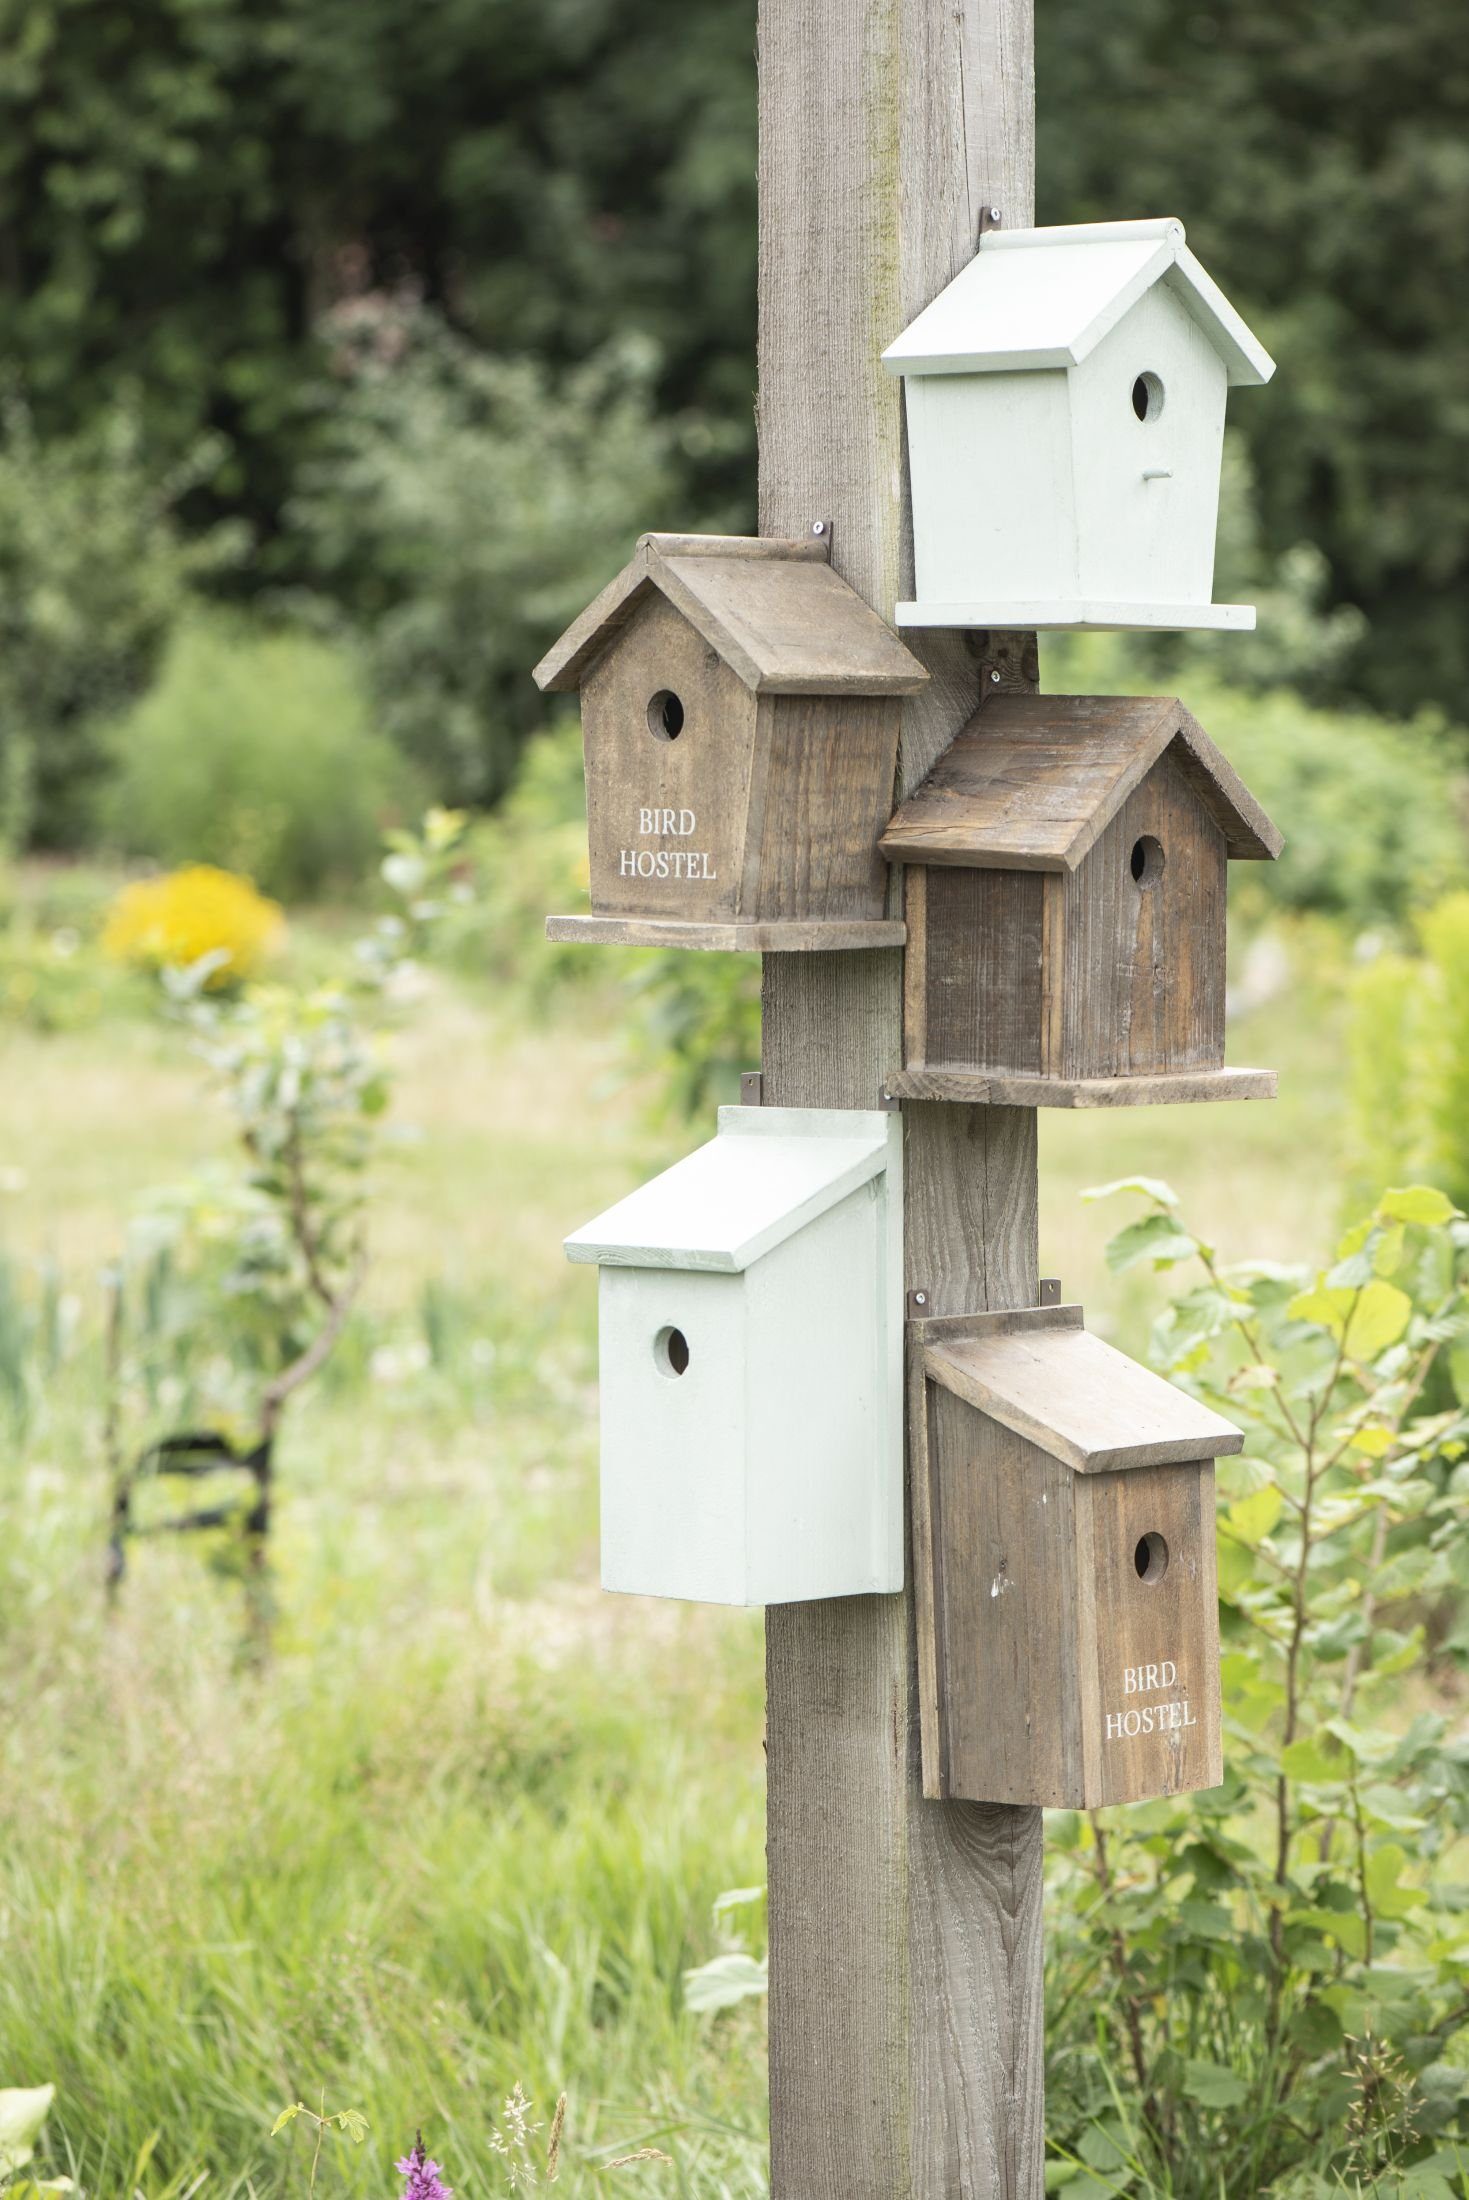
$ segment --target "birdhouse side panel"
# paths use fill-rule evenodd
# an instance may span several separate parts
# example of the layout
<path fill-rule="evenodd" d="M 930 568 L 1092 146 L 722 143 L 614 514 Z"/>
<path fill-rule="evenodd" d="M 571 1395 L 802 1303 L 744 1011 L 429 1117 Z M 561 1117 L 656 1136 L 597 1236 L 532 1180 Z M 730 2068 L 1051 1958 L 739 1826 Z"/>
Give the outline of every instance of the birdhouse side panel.
<path fill-rule="evenodd" d="M 1071 376 L 1074 397 L 1071 426 L 1082 593 L 1112 601 L 1207 605 L 1211 600 L 1228 371 L 1213 343 L 1165 283 L 1148 290 Z"/>
<path fill-rule="evenodd" d="M 928 1385 L 930 1482 L 936 1567 L 934 1596 L 943 1792 L 951 1797 L 996 1803 L 1080 1807 L 1084 1786 L 1079 1700 L 1075 1483 L 1072 1470 L 937 1385 Z"/>
<path fill-rule="evenodd" d="M 1066 883 L 1060 951 L 1064 960 L 1061 1060 L 1050 1065 L 1052 1074 L 1081 1078 L 1222 1067 L 1224 1058 L 1227 859 L 1222 833 L 1166 754 L 1126 802 Z"/>
<path fill-rule="evenodd" d="M 594 913 L 702 921 L 728 920 L 738 916 L 757 728 L 756 697 L 663 595 L 653 593 L 586 676 L 581 695 L 587 785 L 590 895 Z"/>
<path fill-rule="evenodd" d="M 601 1271 L 599 1291 L 602 1582 L 606 1589 L 739 1605 L 752 1602 L 745 1539 L 746 1487 L 745 1278 L 681 1270 L 607 1269 Z"/>
<path fill-rule="evenodd" d="M 901 703 L 897 697 L 766 695 L 759 698 L 757 755 L 761 762 L 752 790 L 743 906 L 760 920 L 877 919 L 884 915 L 888 872 L 878 846 L 890 812 L 901 723 Z"/>
<path fill-rule="evenodd" d="M 913 515 L 916 595 L 920 602 L 1011 602 L 1027 599 L 1072 599 L 1078 588 L 1076 512 L 1067 376 L 1056 369 L 964 375 L 908 375 L 904 381 Z"/>
<path fill-rule="evenodd" d="M 921 957 L 921 985 L 909 985 L 905 1032 L 906 1067 L 946 1064 L 1038 1074 L 1044 1070 L 1044 974 L 1049 880 L 1041 873 L 934 865 L 911 874 L 921 880 L 922 923 L 910 925 L 909 962 Z"/>
<path fill-rule="evenodd" d="M 900 1590 L 903 1582 L 900 1285 L 888 1243 L 886 1194 L 881 1179 L 874 1179 L 755 1264 L 748 1273 L 747 1409 L 750 1432 L 746 1524 L 752 1601 L 775 1603 Z"/>
<path fill-rule="evenodd" d="M 1087 1808 L 1211 1788 L 1222 1779 L 1221 1724 L 1213 1463 L 1202 1462 L 1078 1478 L 1076 1493 L 1084 1678 L 1081 1708 Z"/>

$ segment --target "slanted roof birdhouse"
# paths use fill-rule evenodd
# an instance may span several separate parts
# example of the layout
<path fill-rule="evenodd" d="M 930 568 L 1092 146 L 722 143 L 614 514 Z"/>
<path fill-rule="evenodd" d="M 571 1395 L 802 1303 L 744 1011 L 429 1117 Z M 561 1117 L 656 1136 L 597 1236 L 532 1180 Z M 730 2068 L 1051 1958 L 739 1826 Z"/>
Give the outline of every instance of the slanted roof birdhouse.
<path fill-rule="evenodd" d="M 903 1578 L 901 1123 L 897 1113 L 722 1107 L 716 1138 L 566 1239 L 569 1257 L 599 1265 L 602 1584 L 614 1590 L 745 1605 L 900 1590 Z"/>
<path fill-rule="evenodd" d="M 1225 1069 L 1226 872 L 1229 859 L 1273 859 L 1282 837 L 1196 719 L 1175 699 L 1016 695 L 987 701 L 892 820 L 881 844 L 886 856 L 904 864 L 907 924 L 903 1071 L 887 1081 L 893 1095 L 1063 1107 L 1270 1096 L 1276 1087 L 1273 1072 Z"/>
<path fill-rule="evenodd" d="M 1254 607 L 1211 603 L 1226 392 L 1232 385 L 1265 383 L 1274 363 L 1186 245 L 1182 223 L 1164 220 L 988 232 L 976 256 L 883 354 L 885 365 L 904 380 L 915 549 L 916 600 L 898 605 L 899 627 L 1075 628 L 1253 628 Z"/>
<path fill-rule="evenodd" d="M 633 559 L 535 668 L 542 689 L 581 691 L 587 789 L 591 917 L 552 916 L 551 938 L 763 950 L 900 945 L 902 923 L 885 915 L 886 874 L 877 845 L 891 803 L 903 696 L 923 686 L 928 674 L 879 617 L 830 567 L 826 536 L 797 541 L 652 535 L 641 538 Z"/>
<path fill-rule="evenodd" d="M 914 1562 L 924 1791 L 928 1796 L 1085 1809 L 1214 1786 L 1222 1778 L 1213 1459 L 1243 1448 L 1234 1425 L 1085 1331 L 1079 1306 L 1061 1306 L 913 1323 Z"/>

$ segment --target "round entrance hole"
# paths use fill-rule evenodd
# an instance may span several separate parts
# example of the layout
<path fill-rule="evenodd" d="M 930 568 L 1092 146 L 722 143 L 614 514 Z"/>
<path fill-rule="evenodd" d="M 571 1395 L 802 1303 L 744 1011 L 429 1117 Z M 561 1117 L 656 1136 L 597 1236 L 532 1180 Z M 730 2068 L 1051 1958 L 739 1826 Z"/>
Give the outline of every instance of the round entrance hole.
<path fill-rule="evenodd" d="M 1131 851 L 1130 868 L 1132 879 L 1140 887 L 1148 888 L 1156 884 L 1164 868 L 1164 852 L 1160 841 L 1152 835 L 1144 835 L 1136 841 Z"/>
<path fill-rule="evenodd" d="M 690 1356 L 688 1344 L 684 1333 L 676 1327 L 667 1326 L 658 1331 L 654 1341 L 654 1359 L 661 1373 L 670 1378 L 681 1376 L 688 1368 Z"/>
<path fill-rule="evenodd" d="M 1169 1554 L 1166 1542 L 1160 1534 L 1151 1531 L 1139 1540 L 1134 1551 L 1134 1567 L 1142 1583 L 1152 1585 L 1162 1580 L 1167 1570 Z"/>
<path fill-rule="evenodd" d="M 647 722 L 649 730 L 657 740 L 669 742 L 676 740 L 684 729 L 685 718 L 684 707 L 679 697 L 671 691 L 660 690 L 650 699 L 647 709 Z"/>
<path fill-rule="evenodd" d="M 1131 394 L 1132 407 L 1138 421 L 1151 423 L 1161 415 L 1165 400 L 1164 384 L 1155 373 L 1145 372 L 1138 375 L 1133 382 Z"/>

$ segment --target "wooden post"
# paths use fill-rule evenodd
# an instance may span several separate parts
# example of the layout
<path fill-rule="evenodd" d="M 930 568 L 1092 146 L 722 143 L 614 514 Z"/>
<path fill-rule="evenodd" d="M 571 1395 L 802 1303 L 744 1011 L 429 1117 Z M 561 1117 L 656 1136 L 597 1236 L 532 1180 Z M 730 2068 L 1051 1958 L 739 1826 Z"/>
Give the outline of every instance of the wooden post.
<path fill-rule="evenodd" d="M 1041 1823 L 1039 1810 L 923 1801 L 921 1792 L 912 1592 L 769 1608 L 767 1614 L 772 2200 L 948 2200 L 1042 2193 Z M 884 615 L 913 590 L 899 386 L 879 366 L 879 352 L 970 258 L 990 206 L 1008 227 L 1033 219 L 1032 0 L 760 0 L 760 526 L 764 535 L 799 536 L 818 517 L 833 521 L 834 565 Z M 907 1281 L 934 1315 L 1034 1304 L 1038 1294 L 1035 1112 L 920 1101 L 905 1106 Z M 763 1098 L 771 1104 L 873 1107 L 883 1075 L 901 1062 L 902 955 L 881 951 L 767 956 L 764 981 Z M 1034 650 L 1025 637 L 917 637 L 932 682 L 905 706 L 898 793 L 910 793 L 973 710 L 982 685 L 1034 684 Z"/>

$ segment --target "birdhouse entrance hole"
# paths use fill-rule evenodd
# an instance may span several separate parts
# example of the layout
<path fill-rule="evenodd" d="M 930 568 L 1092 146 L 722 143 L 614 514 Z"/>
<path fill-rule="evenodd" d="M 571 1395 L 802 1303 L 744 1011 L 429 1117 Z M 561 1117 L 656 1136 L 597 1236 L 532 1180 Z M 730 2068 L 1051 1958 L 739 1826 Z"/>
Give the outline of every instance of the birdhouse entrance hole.
<path fill-rule="evenodd" d="M 690 1358 L 689 1347 L 684 1333 L 676 1327 L 666 1326 L 658 1332 L 654 1342 L 654 1355 L 656 1364 L 664 1375 L 670 1378 L 681 1376 L 687 1369 Z"/>
<path fill-rule="evenodd" d="M 1136 418 L 1142 422 L 1153 422 L 1161 415 L 1165 400 L 1164 386 L 1160 378 L 1152 372 L 1144 372 L 1136 377 L 1132 386 L 1131 401 Z"/>
<path fill-rule="evenodd" d="M 1167 1570 L 1169 1553 L 1166 1542 L 1161 1535 L 1151 1532 L 1139 1539 L 1134 1552 L 1134 1565 L 1139 1578 L 1144 1584 L 1153 1585 L 1162 1580 Z"/>
<path fill-rule="evenodd" d="M 1153 886 L 1161 875 L 1164 865 L 1164 852 L 1160 841 L 1154 836 L 1146 835 L 1136 840 L 1131 853 L 1130 864 L 1131 876 L 1137 885 L 1144 888 Z"/>
<path fill-rule="evenodd" d="M 647 721 L 650 732 L 660 741 L 671 742 L 678 738 L 684 727 L 685 718 L 684 707 L 678 695 L 669 690 L 660 690 L 652 696 L 647 709 Z"/>

